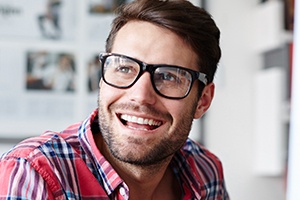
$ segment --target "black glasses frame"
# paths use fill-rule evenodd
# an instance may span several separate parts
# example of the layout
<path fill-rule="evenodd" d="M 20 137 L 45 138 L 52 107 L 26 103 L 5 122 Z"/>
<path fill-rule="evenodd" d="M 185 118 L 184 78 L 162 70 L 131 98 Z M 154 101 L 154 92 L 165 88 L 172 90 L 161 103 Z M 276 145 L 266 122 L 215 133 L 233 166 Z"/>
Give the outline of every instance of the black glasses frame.
<path fill-rule="evenodd" d="M 157 94 L 166 98 L 171 99 L 181 99 L 185 98 L 189 94 L 193 84 L 195 80 L 199 80 L 200 81 L 205 85 L 207 85 L 208 80 L 207 79 L 207 75 L 203 73 L 190 69 L 179 66 L 174 65 L 158 64 L 148 64 L 139 60 L 125 55 L 113 53 L 100 53 L 99 58 L 101 65 L 101 78 L 102 76 L 104 82 L 109 85 L 117 88 L 124 89 L 132 87 L 135 84 L 145 71 L 149 72 L 151 77 L 151 82 L 153 87 Z M 184 96 L 180 97 L 175 97 L 167 96 L 163 94 L 156 88 L 154 80 L 154 73 L 157 68 L 162 68 L 165 67 L 172 67 L 185 70 L 190 73 L 192 78 L 190 86 L 188 90 Z M 120 86 L 112 84 L 106 80 L 103 72 L 104 70 L 104 66 L 106 59 L 111 56 L 117 56 L 131 60 L 135 62 L 140 66 L 140 70 L 139 73 L 135 79 L 130 85 L 126 86 Z"/>

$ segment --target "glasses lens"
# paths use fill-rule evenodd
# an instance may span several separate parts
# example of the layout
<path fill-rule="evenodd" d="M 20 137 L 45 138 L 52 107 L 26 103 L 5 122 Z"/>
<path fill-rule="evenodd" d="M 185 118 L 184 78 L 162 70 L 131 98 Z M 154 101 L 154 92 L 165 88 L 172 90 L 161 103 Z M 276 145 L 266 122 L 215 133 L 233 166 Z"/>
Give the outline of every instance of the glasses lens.
<path fill-rule="evenodd" d="M 104 78 L 106 82 L 115 86 L 120 87 L 127 87 L 133 83 L 138 75 L 140 69 L 139 64 L 132 60 L 128 58 L 123 57 L 114 55 L 110 55 L 112 56 L 107 57 L 105 61 L 103 71 L 104 69 Z"/>
<path fill-rule="evenodd" d="M 163 66 L 162 67 L 158 67 L 154 72 L 153 77 L 153 81 L 157 90 L 162 94 L 165 96 L 173 98 L 180 98 L 185 96 L 189 91 L 191 86 L 192 80 L 192 75 L 186 70 L 179 68 L 175 67 L 171 67 Z"/>

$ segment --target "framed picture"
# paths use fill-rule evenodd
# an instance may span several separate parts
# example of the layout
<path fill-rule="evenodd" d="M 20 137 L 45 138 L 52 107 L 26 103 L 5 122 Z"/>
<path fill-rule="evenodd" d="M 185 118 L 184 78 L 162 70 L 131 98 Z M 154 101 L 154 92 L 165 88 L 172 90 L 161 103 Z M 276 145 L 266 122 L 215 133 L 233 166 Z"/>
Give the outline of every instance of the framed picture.
<path fill-rule="evenodd" d="M 99 83 L 101 76 L 100 72 L 100 67 L 99 54 L 95 54 L 89 58 L 86 66 L 87 76 L 87 81 L 86 83 L 88 92 L 91 93 L 97 93 L 99 89 Z"/>
<path fill-rule="evenodd" d="M 81 112 L 81 102 L 78 101 L 79 97 L 84 95 L 84 92 L 79 93 L 77 87 L 78 82 L 77 73 L 77 59 L 75 59 L 75 53 L 70 50 L 62 50 L 61 46 L 56 49 L 33 49 L 9 47 L 0 47 L 0 124 L 1 128 L 0 133 L 0 137 L 9 135 L 14 138 L 25 137 L 29 135 L 34 135 L 43 133 L 46 127 L 58 131 L 66 125 L 82 118 Z"/>
<path fill-rule="evenodd" d="M 41 0 L 37 1 L 33 0 L 19 1 L 1 0 L 0 5 L 1 10 L 5 10 L 5 12 L 0 12 L 0 36 L 3 38 L 32 39 L 49 40 L 73 40 L 75 39 L 77 15 L 76 13 L 77 0 L 70 1 L 64 0 Z"/>
<path fill-rule="evenodd" d="M 36 52 L 28 52 L 27 55 L 26 85 L 27 90 L 45 90 L 61 92 L 75 92 L 75 75 L 76 70 L 75 66 L 74 57 L 72 54 L 66 53 L 54 53 L 43 51 L 38 51 Z"/>
<path fill-rule="evenodd" d="M 284 18 L 285 23 L 284 25 L 286 30 L 293 31 L 294 27 L 294 16 L 295 4 L 295 0 L 284 0 L 284 16 L 285 20 Z"/>
<path fill-rule="evenodd" d="M 89 0 L 89 12 L 95 14 L 108 13 L 112 13 L 114 12 L 116 8 L 125 3 L 131 2 L 129 1 L 131 0 Z"/>

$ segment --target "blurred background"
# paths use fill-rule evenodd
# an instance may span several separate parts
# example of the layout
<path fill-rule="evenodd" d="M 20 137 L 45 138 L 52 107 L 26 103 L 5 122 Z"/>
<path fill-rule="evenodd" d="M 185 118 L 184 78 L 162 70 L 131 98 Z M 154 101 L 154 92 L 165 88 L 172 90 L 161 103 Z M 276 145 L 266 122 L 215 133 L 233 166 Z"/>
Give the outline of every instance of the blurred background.
<path fill-rule="evenodd" d="M 290 122 L 290 108 L 294 25 L 294 0 L 249 0 L 245 1 L 235 0 L 228 1 L 212 0 L 193 0 L 193 4 L 205 8 L 211 13 L 221 31 L 222 58 L 215 78 L 216 90 L 214 101 L 210 109 L 202 119 L 194 122 L 191 137 L 200 142 L 217 155 L 223 163 L 227 187 L 232 200 L 285 200 L 286 192 Z M 104 50 L 104 45 L 113 17 L 113 11 L 118 5 L 129 2 L 125 0 L 88 0 L 84 1 L 74 0 L 0 0 L 0 155 L 22 139 L 40 134 L 47 130 L 60 131 L 70 124 L 84 119 L 97 105 L 97 96 L 99 76 L 98 54 Z"/>

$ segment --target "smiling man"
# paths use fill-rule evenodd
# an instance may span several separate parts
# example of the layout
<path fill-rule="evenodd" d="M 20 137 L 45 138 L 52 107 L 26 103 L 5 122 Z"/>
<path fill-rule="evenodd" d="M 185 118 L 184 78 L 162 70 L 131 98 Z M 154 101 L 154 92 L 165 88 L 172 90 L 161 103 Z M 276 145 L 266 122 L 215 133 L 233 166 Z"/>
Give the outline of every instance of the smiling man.
<path fill-rule="evenodd" d="M 61 133 L 47 132 L 41 136 L 24 141 L 2 157 L 0 163 L 0 199 L 115 199 L 148 200 L 195 199 L 224 200 L 229 199 L 225 186 L 221 162 L 218 158 L 201 145 L 188 138 L 193 120 L 201 117 L 210 106 L 214 93 L 213 79 L 221 54 L 219 44 L 220 32 L 208 13 L 184 0 L 137 0 L 119 9 L 106 43 L 106 52 L 99 55 L 102 76 L 99 86 L 98 108 L 82 123 L 72 125 Z"/>

